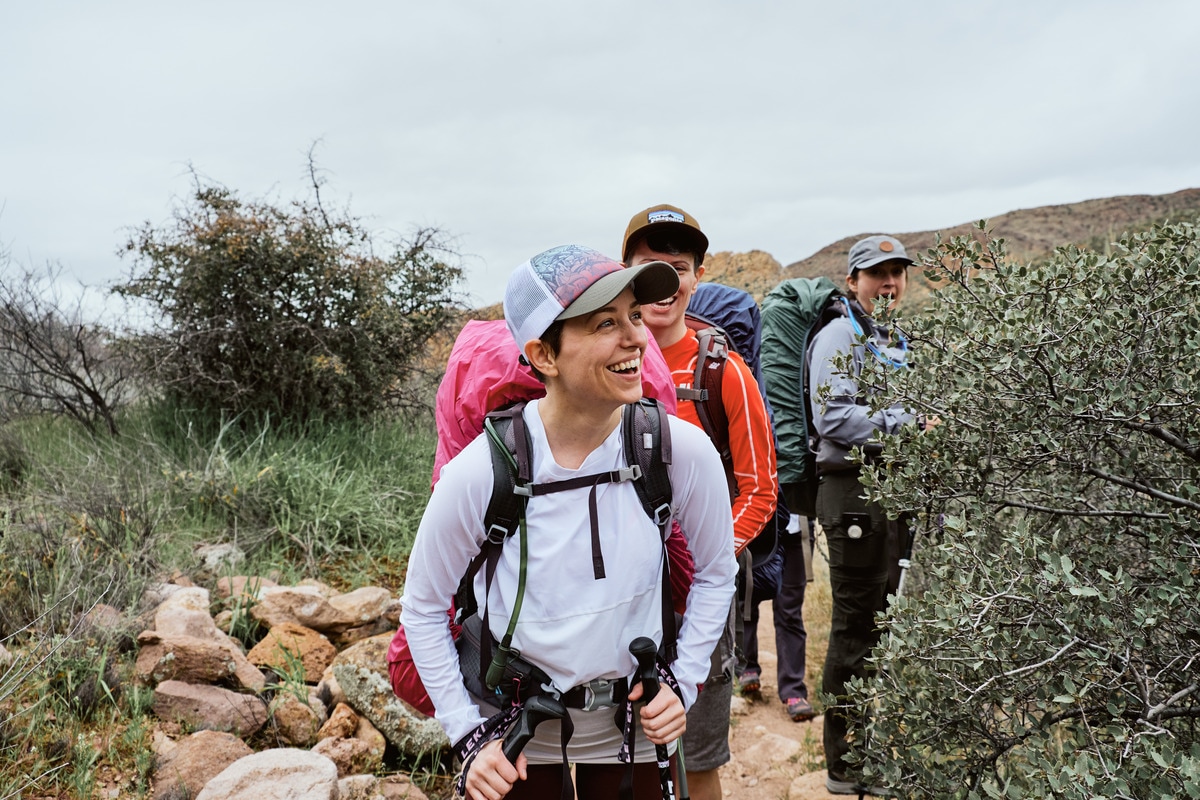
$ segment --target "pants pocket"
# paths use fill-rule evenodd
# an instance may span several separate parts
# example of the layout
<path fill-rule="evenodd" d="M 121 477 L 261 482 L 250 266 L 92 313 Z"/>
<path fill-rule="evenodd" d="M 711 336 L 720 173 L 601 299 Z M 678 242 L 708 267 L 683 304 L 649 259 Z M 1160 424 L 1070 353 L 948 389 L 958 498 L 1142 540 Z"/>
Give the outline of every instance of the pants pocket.
<path fill-rule="evenodd" d="M 817 514 L 827 539 L 830 567 L 834 569 L 867 570 L 886 570 L 888 554 L 887 520 L 880 508 L 867 503 L 862 496 L 865 490 L 858 480 L 857 472 L 822 476 L 817 495 Z"/>

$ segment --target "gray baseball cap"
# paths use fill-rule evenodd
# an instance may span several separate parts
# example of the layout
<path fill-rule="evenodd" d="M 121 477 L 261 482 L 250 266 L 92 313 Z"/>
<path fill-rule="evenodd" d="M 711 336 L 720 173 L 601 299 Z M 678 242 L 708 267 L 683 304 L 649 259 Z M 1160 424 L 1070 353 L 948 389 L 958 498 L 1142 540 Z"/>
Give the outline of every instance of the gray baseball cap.
<path fill-rule="evenodd" d="M 912 265 L 916 261 L 908 256 L 902 243 L 896 238 L 884 235 L 875 235 L 863 239 L 857 242 L 850 248 L 848 262 L 848 276 L 853 274 L 856 270 L 866 269 L 880 263 L 893 260 L 900 260 Z"/>

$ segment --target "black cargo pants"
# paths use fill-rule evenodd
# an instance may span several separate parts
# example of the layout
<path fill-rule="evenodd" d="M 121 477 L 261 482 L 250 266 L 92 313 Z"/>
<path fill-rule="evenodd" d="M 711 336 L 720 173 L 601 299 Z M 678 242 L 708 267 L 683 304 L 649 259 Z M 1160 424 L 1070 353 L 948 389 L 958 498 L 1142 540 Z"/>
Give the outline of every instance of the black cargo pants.
<path fill-rule="evenodd" d="M 829 642 L 822 682 L 822 691 L 844 701 L 845 685 L 852 677 L 866 677 L 868 670 L 867 657 L 882 635 L 874 616 L 886 607 L 887 596 L 896 591 L 900 573 L 898 563 L 906 519 L 889 522 L 881 507 L 864 501 L 865 488 L 860 484 L 858 470 L 824 474 L 820 479 L 816 504 L 817 517 L 825 533 L 829 555 L 832 608 Z M 846 737 L 849 719 L 847 710 L 831 708 L 824 715 L 824 748 L 829 772 L 839 779 L 847 779 L 847 766 L 844 759 L 850 747 Z M 864 710 L 849 713 L 863 715 Z"/>

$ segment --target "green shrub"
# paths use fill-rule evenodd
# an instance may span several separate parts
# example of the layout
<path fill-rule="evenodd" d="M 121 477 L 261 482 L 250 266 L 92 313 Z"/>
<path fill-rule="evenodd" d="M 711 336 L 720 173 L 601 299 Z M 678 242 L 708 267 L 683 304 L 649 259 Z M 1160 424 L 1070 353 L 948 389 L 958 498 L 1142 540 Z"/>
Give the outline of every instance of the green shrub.
<path fill-rule="evenodd" d="M 890 507 L 919 509 L 925 586 L 891 606 L 875 678 L 859 685 L 851 701 L 873 713 L 856 735 L 870 782 L 896 786 L 906 798 L 1079 797 L 1200 797 L 1200 507 L 1200 233 L 1183 223 L 1122 240 L 1107 257 L 1069 247 L 1044 264 L 1008 264 L 1001 243 L 957 239 L 932 251 L 923 266 L 946 281 L 925 315 L 906 322 L 914 344 L 914 368 L 892 379 L 894 394 L 943 421 L 909 443 L 888 442 L 897 461 L 867 477 L 873 491 Z"/>
<path fill-rule="evenodd" d="M 461 273 L 439 232 L 425 228 L 380 256 L 359 220 L 323 207 L 316 182 L 313 199 L 281 206 L 262 201 L 244 201 L 226 188 L 198 184 L 193 197 L 177 209 L 173 224 L 158 229 L 146 223 L 126 244 L 135 262 L 135 274 L 115 291 L 146 302 L 156 318 L 153 331 L 137 337 L 138 352 L 171 401 L 214 415 L 267 415 L 302 421 L 321 415 L 363 417 L 394 403 L 412 405 L 422 384 L 419 367 L 429 339 L 453 322 Z"/>

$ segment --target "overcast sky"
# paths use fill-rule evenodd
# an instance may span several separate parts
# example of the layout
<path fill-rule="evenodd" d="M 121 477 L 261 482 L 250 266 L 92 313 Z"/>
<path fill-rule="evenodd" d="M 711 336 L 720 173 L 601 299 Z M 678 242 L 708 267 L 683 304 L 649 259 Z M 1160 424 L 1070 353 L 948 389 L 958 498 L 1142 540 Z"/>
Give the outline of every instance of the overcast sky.
<path fill-rule="evenodd" d="M 714 250 L 765 250 L 787 265 L 848 234 L 926 230 L 1025 208 L 1122 194 L 1163 193 L 1200 186 L 1200 2 L 1112 1 L 718 2 L 714 0 L 547 2 L 466 0 L 366 2 L 4 2 L 0 13 L 0 243 L 22 267 L 60 263 L 65 274 L 91 285 L 111 284 L 133 265 L 116 254 L 134 225 L 168 223 L 173 206 L 191 190 L 190 169 L 249 198 L 288 201 L 307 194 L 306 154 L 312 145 L 327 182 L 322 197 L 348 207 L 381 237 L 403 235 L 422 225 L 442 228 L 464 255 L 475 303 L 499 301 L 506 277 L 521 260 L 552 246 L 573 241 L 615 255 L 631 214 L 659 201 L 680 205 L 700 219 Z"/>

